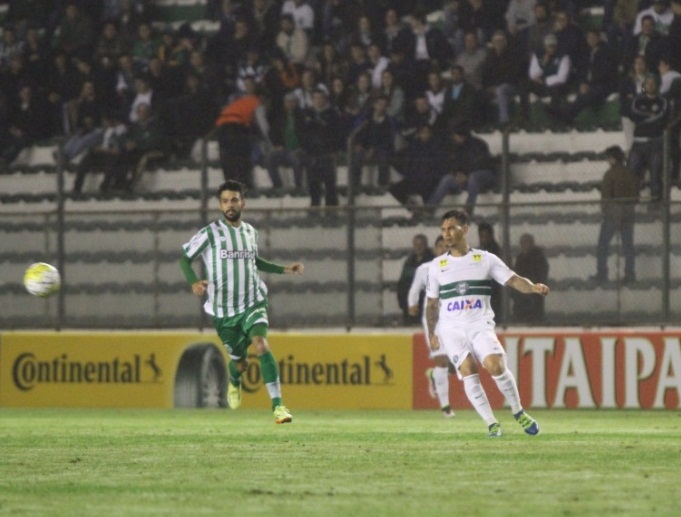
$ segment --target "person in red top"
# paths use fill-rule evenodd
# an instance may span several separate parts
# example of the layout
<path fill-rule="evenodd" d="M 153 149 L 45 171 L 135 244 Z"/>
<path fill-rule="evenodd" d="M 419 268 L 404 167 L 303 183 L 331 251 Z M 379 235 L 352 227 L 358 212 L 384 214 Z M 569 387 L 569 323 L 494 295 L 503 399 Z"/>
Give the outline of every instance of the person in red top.
<path fill-rule="evenodd" d="M 252 170 L 252 148 L 254 137 L 253 130 L 256 125 L 266 139 L 268 134 L 268 124 L 263 103 L 257 94 L 255 81 L 250 77 L 246 77 L 244 81 L 245 94 L 237 98 L 225 106 L 220 113 L 215 124 L 219 129 L 219 136 L 220 160 L 225 180 L 238 180 L 252 189 L 253 185 Z"/>

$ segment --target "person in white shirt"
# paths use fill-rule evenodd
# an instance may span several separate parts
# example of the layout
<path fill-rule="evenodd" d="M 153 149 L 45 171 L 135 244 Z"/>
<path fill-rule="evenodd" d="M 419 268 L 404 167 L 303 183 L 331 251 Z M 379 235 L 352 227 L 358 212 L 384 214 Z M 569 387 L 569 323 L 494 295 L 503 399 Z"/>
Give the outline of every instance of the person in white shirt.
<path fill-rule="evenodd" d="M 430 396 L 438 399 L 442 413 L 445 418 L 450 418 L 456 416 L 451 407 L 449 396 L 449 373 L 455 373 L 455 369 L 447 357 L 446 352 L 442 347 L 438 350 L 431 350 L 425 314 L 426 299 L 424 295 L 422 322 L 425 334 L 426 343 L 429 350 L 429 356 L 436 365 L 426 370 L 426 374 Z M 419 310 L 419 299 L 426 289 L 430 262 L 426 262 L 417 267 L 408 295 L 408 311 L 411 316 L 418 316 Z M 434 244 L 433 251 L 435 256 L 443 255 L 447 250 L 443 237 L 439 235 Z"/>
<path fill-rule="evenodd" d="M 293 16 L 296 26 L 304 30 L 309 33 L 314 29 L 314 20 L 315 16 L 312 7 L 304 0 L 286 0 L 282 6 L 281 14 L 289 14 Z"/>
<path fill-rule="evenodd" d="M 494 254 L 469 247 L 467 240 L 469 218 L 464 210 L 455 209 L 443 214 L 441 221 L 441 232 L 448 251 L 431 262 L 428 274 L 426 317 L 431 350 L 444 349 L 448 358 L 457 369 L 462 378 L 466 395 L 475 409 L 488 426 L 488 436 L 501 437 L 501 427 L 494 415 L 486 394 L 480 382 L 478 371 L 478 362 L 490 374 L 508 403 L 515 418 L 528 435 L 538 435 L 540 426 L 522 407 L 515 377 L 506 364 L 506 354 L 495 333 L 494 313 L 490 302 L 493 280 L 513 288 L 522 293 L 547 295 L 550 289 L 544 284 L 532 282 L 526 278 L 519 276 Z"/>

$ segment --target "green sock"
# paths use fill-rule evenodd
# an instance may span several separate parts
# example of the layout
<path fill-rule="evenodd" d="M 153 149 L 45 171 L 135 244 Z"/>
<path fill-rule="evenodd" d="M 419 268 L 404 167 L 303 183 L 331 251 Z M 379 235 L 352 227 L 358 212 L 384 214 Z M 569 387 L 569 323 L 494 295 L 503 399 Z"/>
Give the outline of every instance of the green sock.
<path fill-rule="evenodd" d="M 234 361 L 232 359 L 229 363 L 230 382 L 237 387 L 241 385 L 241 377 L 242 373 L 238 370 Z"/>
<path fill-rule="evenodd" d="M 277 406 L 282 405 L 282 401 L 280 383 L 277 364 L 271 351 L 269 351 L 258 357 L 264 381 L 266 385 L 269 395 L 272 400 L 272 406 L 273 410 Z"/>

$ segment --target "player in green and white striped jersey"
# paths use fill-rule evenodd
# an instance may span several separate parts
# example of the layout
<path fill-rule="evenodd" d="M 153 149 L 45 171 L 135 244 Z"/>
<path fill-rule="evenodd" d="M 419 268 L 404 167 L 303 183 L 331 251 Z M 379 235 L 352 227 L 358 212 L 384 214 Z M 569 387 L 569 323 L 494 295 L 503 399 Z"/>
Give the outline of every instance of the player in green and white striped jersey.
<path fill-rule="evenodd" d="M 234 410 L 241 404 L 241 377 L 247 366 L 248 347 L 253 344 L 260 363 L 262 374 L 271 399 L 276 423 L 287 423 L 292 421 L 292 416 L 282 401 L 278 368 L 266 338 L 269 325 L 267 313 L 267 289 L 257 271 L 282 274 L 303 274 L 304 265 L 297 262 L 284 266 L 268 262 L 258 256 L 258 233 L 253 226 L 241 220 L 241 214 L 245 204 L 243 184 L 229 179 L 219 187 L 217 195 L 223 217 L 203 228 L 187 243 L 183 245 L 183 255 L 180 265 L 196 296 L 208 295 L 204 307 L 205 312 L 211 315 L 217 332 L 232 359 L 229 364 L 230 380 L 228 391 L 228 404 Z M 199 257 L 203 259 L 208 276 L 207 280 L 199 279 L 192 267 L 192 262 Z"/>
<path fill-rule="evenodd" d="M 501 435 L 501 428 L 494 415 L 478 375 L 477 362 L 491 375 L 510 407 L 515 418 L 528 435 L 539 434 L 539 424 L 523 410 L 514 374 L 507 368 L 506 354 L 495 333 L 494 312 L 491 307 L 492 279 L 526 294 L 548 295 L 550 289 L 542 283 L 534 283 L 511 270 L 495 255 L 486 251 L 471 248 L 467 243 L 468 225 L 468 215 L 464 211 L 455 209 L 443 214 L 441 221 L 441 232 L 448 250 L 430 263 L 426 292 L 427 299 L 426 318 L 432 351 L 443 347 L 449 359 L 456 367 L 461 375 L 467 397 L 480 416 L 488 424 L 489 436 L 496 437 Z"/>

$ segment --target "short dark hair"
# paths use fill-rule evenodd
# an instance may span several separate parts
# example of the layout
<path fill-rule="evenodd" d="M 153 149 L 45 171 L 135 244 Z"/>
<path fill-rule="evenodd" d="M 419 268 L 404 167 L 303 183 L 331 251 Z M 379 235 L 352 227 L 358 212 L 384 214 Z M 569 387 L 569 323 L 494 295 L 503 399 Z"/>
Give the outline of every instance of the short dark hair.
<path fill-rule="evenodd" d="M 494 234 L 494 230 L 492 225 L 488 222 L 487 221 L 483 221 L 478 224 L 478 233 L 480 233 L 486 231 L 490 233 L 492 235 Z"/>
<path fill-rule="evenodd" d="M 435 239 L 434 244 L 436 245 L 440 242 L 444 240 L 444 237 L 441 235 L 440 235 Z"/>
<path fill-rule="evenodd" d="M 443 221 L 454 218 L 462 225 L 469 225 L 469 216 L 464 210 L 460 209 L 453 209 L 446 212 L 441 218 L 441 222 L 445 222 Z"/>
<path fill-rule="evenodd" d="M 245 185 L 239 181 L 230 179 L 225 181 L 218 187 L 217 194 L 218 199 L 219 199 L 223 191 L 230 191 L 237 192 L 244 198 L 245 189 Z"/>
<path fill-rule="evenodd" d="M 625 160 L 625 154 L 621 147 L 616 145 L 606 148 L 605 153 L 606 157 L 610 157 L 614 159 L 619 163 L 623 163 Z"/>

